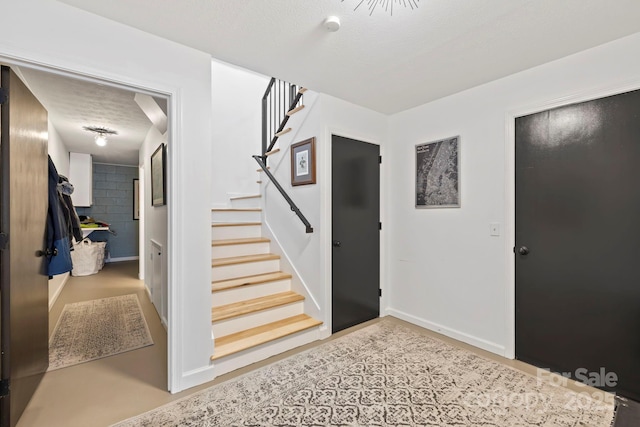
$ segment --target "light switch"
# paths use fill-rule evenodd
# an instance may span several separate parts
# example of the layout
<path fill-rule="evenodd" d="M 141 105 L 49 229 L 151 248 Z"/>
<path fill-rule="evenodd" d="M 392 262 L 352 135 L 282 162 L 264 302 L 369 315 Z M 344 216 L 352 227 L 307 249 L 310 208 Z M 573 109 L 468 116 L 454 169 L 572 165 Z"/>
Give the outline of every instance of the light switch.
<path fill-rule="evenodd" d="M 500 223 L 494 222 L 496 223 L 490 223 L 490 236 L 500 236 Z"/>

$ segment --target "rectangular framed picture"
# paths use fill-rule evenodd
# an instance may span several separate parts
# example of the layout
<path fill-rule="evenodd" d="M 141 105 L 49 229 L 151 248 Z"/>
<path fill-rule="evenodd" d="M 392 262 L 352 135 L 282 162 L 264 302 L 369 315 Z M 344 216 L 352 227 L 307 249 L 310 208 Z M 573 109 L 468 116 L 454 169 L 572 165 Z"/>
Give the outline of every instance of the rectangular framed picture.
<path fill-rule="evenodd" d="M 294 186 L 312 184 L 316 183 L 315 147 L 315 137 L 311 138 L 291 145 L 291 184 Z"/>
<path fill-rule="evenodd" d="M 460 192 L 459 173 L 460 157 L 459 152 L 460 136 L 440 140 L 416 145 L 415 154 L 416 158 L 415 195 L 415 208 L 443 208 L 460 207 Z"/>
<path fill-rule="evenodd" d="M 139 179 L 133 179 L 133 220 L 139 220 L 140 218 L 140 202 L 139 197 L 140 199 L 139 192 Z"/>
<path fill-rule="evenodd" d="M 151 188 L 152 206 L 156 207 L 166 205 L 166 191 L 165 187 L 166 181 L 165 173 L 166 163 L 166 148 L 165 144 L 161 144 L 154 152 L 151 157 Z"/>

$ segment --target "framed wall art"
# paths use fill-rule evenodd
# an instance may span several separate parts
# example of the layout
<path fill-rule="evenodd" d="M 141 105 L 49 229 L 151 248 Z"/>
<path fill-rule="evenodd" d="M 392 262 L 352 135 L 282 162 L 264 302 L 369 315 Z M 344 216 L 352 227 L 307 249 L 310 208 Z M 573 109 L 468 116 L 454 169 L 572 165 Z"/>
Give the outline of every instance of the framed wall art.
<path fill-rule="evenodd" d="M 415 208 L 437 208 L 460 207 L 459 169 L 460 161 L 459 149 L 460 136 L 440 140 L 416 145 L 415 154 L 416 159 L 415 192 Z"/>
<path fill-rule="evenodd" d="M 291 145 L 291 184 L 294 186 L 312 184 L 316 183 L 315 145 L 315 137 L 311 138 Z"/>
<path fill-rule="evenodd" d="M 166 205 L 166 190 L 165 186 L 166 182 L 165 172 L 166 166 L 166 148 L 165 144 L 161 144 L 154 152 L 151 157 L 151 188 L 152 206 L 156 207 Z"/>

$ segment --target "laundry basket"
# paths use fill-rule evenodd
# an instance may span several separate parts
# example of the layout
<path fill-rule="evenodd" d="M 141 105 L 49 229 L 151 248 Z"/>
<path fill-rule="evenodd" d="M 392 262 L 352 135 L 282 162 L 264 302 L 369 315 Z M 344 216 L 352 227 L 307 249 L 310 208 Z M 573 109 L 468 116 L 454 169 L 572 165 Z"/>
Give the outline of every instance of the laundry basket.
<path fill-rule="evenodd" d="M 88 239 L 84 239 L 80 242 L 74 244 L 71 253 L 73 268 L 71 272 L 73 276 L 84 276 L 98 273 L 104 265 L 105 252 L 106 242 L 93 242 Z"/>

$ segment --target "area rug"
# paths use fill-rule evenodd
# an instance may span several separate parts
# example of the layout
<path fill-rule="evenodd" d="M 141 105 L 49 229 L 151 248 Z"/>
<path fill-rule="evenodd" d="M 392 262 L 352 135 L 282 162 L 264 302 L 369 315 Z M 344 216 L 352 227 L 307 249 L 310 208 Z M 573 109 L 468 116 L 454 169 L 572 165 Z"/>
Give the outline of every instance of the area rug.
<path fill-rule="evenodd" d="M 115 425 L 119 427 L 146 426 L 160 427 L 177 426 L 417 426 L 451 426 L 516 427 L 520 426 L 609 427 L 613 417 L 613 406 L 538 379 L 522 372 L 429 337 L 397 323 L 384 320 L 377 323 L 299 354 L 184 398 Z"/>
<path fill-rule="evenodd" d="M 153 341 L 136 294 L 121 296 L 93 300 L 65 305 L 49 342 L 49 371 L 66 367 L 114 355 L 151 345 Z"/>

